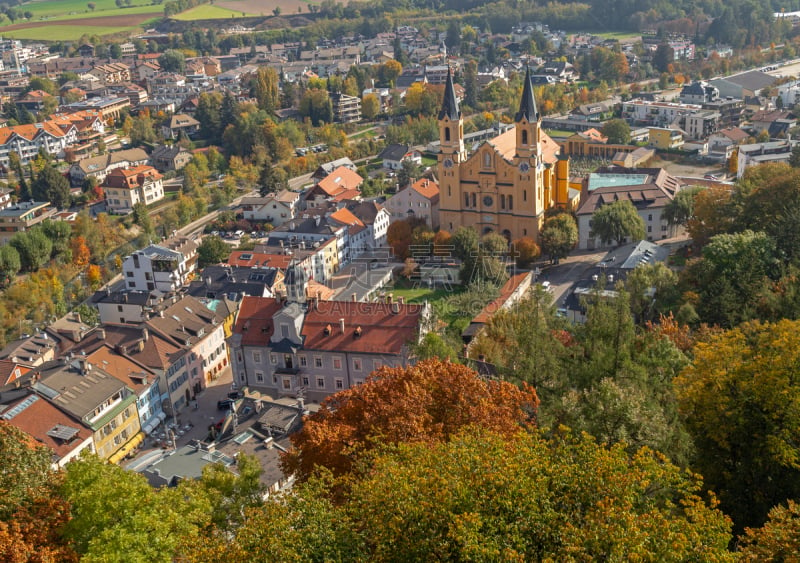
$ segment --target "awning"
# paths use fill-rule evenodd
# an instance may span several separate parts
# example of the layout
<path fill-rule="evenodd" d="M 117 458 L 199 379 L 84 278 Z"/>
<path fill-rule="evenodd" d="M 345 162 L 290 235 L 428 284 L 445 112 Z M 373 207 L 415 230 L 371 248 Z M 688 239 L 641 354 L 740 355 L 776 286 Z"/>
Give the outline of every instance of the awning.
<path fill-rule="evenodd" d="M 160 420 L 156 417 L 154 417 L 148 422 L 142 426 L 142 430 L 146 435 L 150 435 L 156 427 L 160 424 Z"/>
<path fill-rule="evenodd" d="M 139 432 L 110 457 L 108 459 L 109 462 L 114 464 L 118 463 L 134 449 L 143 442 L 145 435 L 143 432 Z"/>

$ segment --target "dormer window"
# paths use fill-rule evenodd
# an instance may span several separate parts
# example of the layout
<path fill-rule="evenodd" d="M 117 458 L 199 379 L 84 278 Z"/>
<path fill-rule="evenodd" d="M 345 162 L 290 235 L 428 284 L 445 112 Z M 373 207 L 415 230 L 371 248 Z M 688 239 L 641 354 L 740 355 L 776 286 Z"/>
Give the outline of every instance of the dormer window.
<path fill-rule="evenodd" d="M 361 326 L 357 326 L 354 332 L 354 338 L 360 338 L 362 334 L 362 330 Z"/>
<path fill-rule="evenodd" d="M 332 328 L 330 324 L 328 324 L 324 329 L 324 334 L 325 336 L 329 336 L 331 334 Z"/>

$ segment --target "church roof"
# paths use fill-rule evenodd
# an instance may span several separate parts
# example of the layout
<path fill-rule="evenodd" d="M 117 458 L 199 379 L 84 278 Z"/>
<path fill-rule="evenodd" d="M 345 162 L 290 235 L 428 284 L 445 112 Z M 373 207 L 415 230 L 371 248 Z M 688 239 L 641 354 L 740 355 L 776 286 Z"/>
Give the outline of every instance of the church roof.
<path fill-rule="evenodd" d="M 449 67 L 447 77 L 442 107 L 437 118 L 441 120 L 446 116 L 452 121 L 458 121 L 460 118 L 460 113 L 453 83 L 452 76 Z"/>
<path fill-rule="evenodd" d="M 525 77 L 524 84 L 519 110 L 515 117 L 515 121 L 519 122 L 524 118 L 529 122 L 533 122 L 539 120 L 539 114 L 537 109 L 533 92 L 533 87 L 529 68 L 527 68 Z"/>
<path fill-rule="evenodd" d="M 487 141 L 495 150 L 499 155 L 508 161 L 512 161 L 516 153 L 516 133 L 515 128 L 513 128 Z M 540 132 L 540 148 L 543 160 L 546 163 L 552 164 L 556 162 L 560 151 L 560 146 L 548 135 L 543 131 Z"/>

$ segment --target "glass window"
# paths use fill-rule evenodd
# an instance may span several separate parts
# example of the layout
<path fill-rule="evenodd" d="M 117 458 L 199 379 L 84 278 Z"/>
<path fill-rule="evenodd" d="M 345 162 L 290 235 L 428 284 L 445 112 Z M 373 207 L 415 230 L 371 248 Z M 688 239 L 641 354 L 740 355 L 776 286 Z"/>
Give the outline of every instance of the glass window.
<path fill-rule="evenodd" d="M 256 371 L 255 373 L 256 381 L 258 382 L 262 382 L 263 384 L 264 379 L 263 374 L 262 372 Z"/>
<path fill-rule="evenodd" d="M 252 356 L 255 363 L 260 363 L 261 361 L 261 356 L 260 352 L 253 352 Z"/>
<path fill-rule="evenodd" d="M 336 378 L 335 381 L 335 385 L 336 389 L 343 389 L 344 387 L 342 378 Z"/>
<path fill-rule="evenodd" d="M 354 371 L 360 371 L 362 370 L 362 366 L 361 359 L 357 358 L 353 359 L 353 367 Z"/>
<path fill-rule="evenodd" d="M 325 382 L 324 378 L 320 377 L 318 377 L 316 381 L 317 387 L 320 388 L 324 388 L 325 386 Z"/>
<path fill-rule="evenodd" d="M 301 367 L 306 367 L 307 365 L 307 360 L 306 356 L 301 355 L 300 357 L 299 355 L 299 362 Z"/>
<path fill-rule="evenodd" d="M 322 368 L 323 364 L 322 363 L 322 358 L 318 356 L 314 358 L 315 362 L 315 367 L 318 368 Z"/>
<path fill-rule="evenodd" d="M 341 370 L 342 368 L 341 358 L 336 357 L 334 358 L 333 359 L 333 368 L 336 370 Z"/>

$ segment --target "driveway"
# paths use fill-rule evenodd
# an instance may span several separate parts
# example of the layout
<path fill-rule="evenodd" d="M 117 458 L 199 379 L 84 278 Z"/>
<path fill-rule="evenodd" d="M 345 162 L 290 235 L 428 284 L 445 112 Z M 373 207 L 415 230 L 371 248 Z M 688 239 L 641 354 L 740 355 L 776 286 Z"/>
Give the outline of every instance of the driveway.
<path fill-rule="evenodd" d="M 597 265 L 607 253 L 608 249 L 594 251 L 581 251 L 575 252 L 568 257 L 560 260 L 558 265 L 550 265 L 544 262 L 536 265 L 542 270 L 536 281 L 549 281 L 551 285 L 551 292 L 554 302 L 560 307 L 569 290 L 574 283 L 584 277 L 585 273 Z"/>

